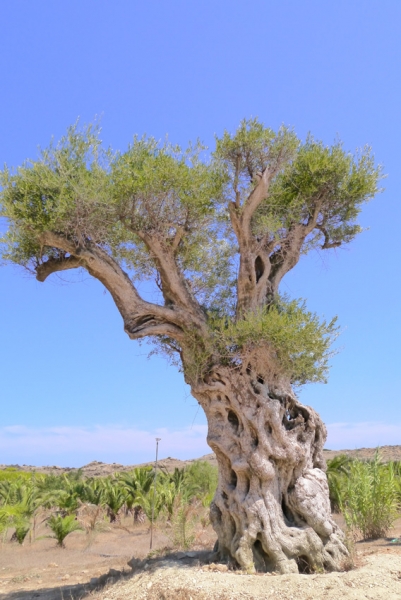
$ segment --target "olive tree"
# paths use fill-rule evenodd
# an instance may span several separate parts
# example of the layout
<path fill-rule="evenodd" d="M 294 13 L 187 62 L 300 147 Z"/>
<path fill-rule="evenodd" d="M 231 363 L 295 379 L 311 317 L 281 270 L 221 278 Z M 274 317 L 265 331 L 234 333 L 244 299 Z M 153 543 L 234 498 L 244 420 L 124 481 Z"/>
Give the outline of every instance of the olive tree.
<path fill-rule="evenodd" d="M 103 149 L 96 127 L 71 127 L 64 138 L 15 170 L 5 169 L 2 174 L 1 211 L 9 226 L 3 240 L 3 258 L 31 270 L 42 283 L 49 275 L 71 269 L 84 269 L 108 289 L 121 315 L 125 332 L 132 339 L 150 338 L 155 350 L 178 362 L 195 398 L 205 411 L 208 423 L 208 443 L 216 455 L 219 467 L 218 487 L 211 508 L 211 519 L 218 537 L 218 553 L 248 571 L 296 572 L 301 564 L 314 568 L 339 569 L 347 554 L 342 533 L 332 519 L 323 453 L 327 430 L 315 410 L 300 403 L 292 387 L 326 379 L 331 342 L 337 331 L 335 321 L 325 322 L 306 309 L 305 303 L 279 295 L 280 283 L 303 255 L 314 249 L 327 250 L 346 246 L 361 230 L 356 221 L 361 205 L 377 193 L 380 173 L 368 148 L 352 156 L 338 142 L 329 147 L 309 136 L 303 143 L 292 130 L 282 127 L 276 133 L 256 120 L 243 121 L 234 134 L 225 132 L 209 155 L 199 143 L 184 150 L 148 137 L 135 138 L 125 153 Z M 153 282 L 159 301 L 149 302 L 140 292 L 142 280 Z"/>

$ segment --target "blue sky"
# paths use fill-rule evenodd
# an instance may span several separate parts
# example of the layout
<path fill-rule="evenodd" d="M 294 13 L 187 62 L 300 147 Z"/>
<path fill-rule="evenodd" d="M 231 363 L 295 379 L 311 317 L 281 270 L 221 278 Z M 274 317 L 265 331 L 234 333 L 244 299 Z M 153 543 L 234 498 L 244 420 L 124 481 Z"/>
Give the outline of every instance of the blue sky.
<path fill-rule="evenodd" d="M 327 448 L 347 448 L 401 443 L 400 362 L 400 274 L 399 225 L 401 221 L 400 116 L 401 3 L 397 0 L 361 0 L 326 2 L 319 0 L 203 0 L 137 1 L 71 0 L 64 2 L 2 0 L 0 48 L 1 91 L 0 98 L 0 163 L 16 166 L 63 133 L 79 117 L 84 123 L 101 114 L 104 143 L 123 150 L 136 133 L 168 138 L 183 145 L 199 137 L 212 147 L 215 133 L 235 129 L 242 117 L 258 116 L 267 126 L 291 125 L 302 138 L 310 131 L 328 144 L 340 137 L 349 151 L 369 143 L 388 176 L 384 183 L 386 191 L 364 208 L 360 221 L 368 229 L 348 249 L 309 255 L 287 278 L 282 291 L 307 299 L 309 307 L 328 318 L 337 313 L 343 329 L 328 385 L 306 386 L 301 392 L 301 400 L 319 410 L 329 430 Z M 154 437 L 161 437 L 160 455 L 188 458 L 207 453 L 205 419 L 179 373 L 158 357 L 147 359 L 148 348 L 131 341 L 123 334 L 121 318 L 100 284 L 82 275 L 70 283 L 54 276 L 42 285 L 12 266 L 0 268 L 0 396 L 3 408 L 0 430 L 0 463 L 53 464 L 78 466 L 95 459 L 129 464 L 154 458 Z"/>

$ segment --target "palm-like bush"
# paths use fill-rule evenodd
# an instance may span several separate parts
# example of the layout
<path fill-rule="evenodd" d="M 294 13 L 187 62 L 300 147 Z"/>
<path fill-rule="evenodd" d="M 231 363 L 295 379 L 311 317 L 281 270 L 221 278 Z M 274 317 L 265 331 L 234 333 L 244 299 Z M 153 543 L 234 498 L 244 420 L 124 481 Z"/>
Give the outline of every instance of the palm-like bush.
<path fill-rule="evenodd" d="M 188 494 L 184 490 L 184 486 L 182 482 L 168 481 L 166 481 L 161 481 L 157 487 L 156 492 L 160 498 L 163 508 L 167 513 L 167 518 L 168 522 L 171 522 L 174 512 L 176 508 L 176 501 L 179 496 L 183 503 L 184 497 L 187 504 L 188 502 Z"/>
<path fill-rule="evenodd" d="M 127 493 L 125 489 L 119 486 L 117 480 L 106 479 L 104 481 L 103 500 L 103 504 L 107 507 L 107 511 L 111 524 L 119 519 L 119 513 L 121 509 L 125 503 L 127 498 Z"/>
<path fill-rule="evenodd" d="M 25 540 L 26 537 L 30 530 L 31 525 L 29 521 L 22 519 L 20 520 L 16 520 L 14 524 L 15 524 L 15 531 L 14 535 L 16 540 L 20 544 L 22 545 Z"/>
<path fill-rule="evenodd" d="M 142 499 L 148 495 L 154 481 L 154 473 L 152 467 L 138 467 L 130 472 L 120 474 L 117 479 L 119 484 L 126 492 L 126 499 L 125 501 L 127 509 L 134 514 L 134 522 L 138 522 L 140 518 L 145 512 L 141 503 Z"/>
<path fill-rule="evenodd" d="M 82 502 L 93 505 L 100 506 L 104 505 L 104 490 L 105 488 L 102 479 L 91 478 L 86 481 L 81 494 L 80 498 Z"/>
<path fill-rule="evenodd" d="M 117 480 L 126 491 L 128 496 L 134 499 L 138 492 L 143 494 L 147 494 L 151 488 L 154 478 L 154 473 L 152 467 L 139 467 L 127 473 L 122 473 L 118 475 Z"/>
<path fill-rule="evenodd" d="M 345 479 L 349 473 L 349 467 L 352 461 L 350 458 L 345 455 L 340 455 L 327 461 L 327 469 L 326 473 L 329 486 L 329 494 L 332 511 L 340 511 L 340 500 L 342 496 Z"/>
<path fill-rule="evenodd" d="M 137 500 L 138 505 L 141 507 L 146 516 L 149 521 L 152 521 L 152 514 L 153 516 L 153 521 L 156 521 L 159 517 L 159 516 L 165 508 L 163 492 L 163 488 L 160 482 L 156 489 L 156 493 L 153 495 L 153 489 L 146 494 L 138 493 Z"/>
<path fill-rule="evenodd" d="M 0 510 L 0 519 L 1 527 L 4 531 L 11 527 L 16 529 L 11 539 L 17 541 L 22 544 L 31 527 L 31 520 L 39 506 L 37 491 L 31 480 L 24 478 L 20 478 L 10 481 L 2 481 L 0 488 L 0 495 L 2 502 Z"/>
<path fill-rule="evenodd" d="M 52 531 L 54 535 L 53 536 L 56 540 L 58 546 L 64 548 L 65 546 L 64 541 L 67 536 L 74 531 L 82 529 L 80 525 L 76 520 L 74 515 L 68 515 L 64 517 L 57 515 L 52 515 L 49 519 L 47 523 L 48 526 Z"/>
<path fill-rule="evenodd" d="M 0 510 L 0 531 L 6 532 L 10 527 L 15 529 L 10 541 L 18 541 L 21 545 L 24 541 L 26 536 L 30 530 L 30 526 L 31 526 L 29 517 L 25 514 L 23 505 L 19 504 L 13 505 L 5 505 Z"/>
<path fill-rule="evenodd" d="M 84 497 L 85 491 L 85 482 L 78 479 L 76 475 L 72 474 L 64 474 L 60 476 L 48 475 L 39 481 L 37 487 L 40 500 L 41 506 L 48 509 L 55 508 L 64 516 L 75 513 Z"/>

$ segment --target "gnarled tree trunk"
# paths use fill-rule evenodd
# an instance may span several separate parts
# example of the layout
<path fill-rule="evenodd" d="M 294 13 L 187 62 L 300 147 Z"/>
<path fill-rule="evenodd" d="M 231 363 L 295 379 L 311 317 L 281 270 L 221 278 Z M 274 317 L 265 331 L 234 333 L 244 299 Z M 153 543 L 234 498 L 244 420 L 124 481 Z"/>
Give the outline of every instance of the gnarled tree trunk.
<path fill-rule="evenodd" d="M 193 394 L 204 408 L 208 421 L 208 443 L 216 454 L 219 467 L 219 483 L 211 508 L 211 520 L 218 537 L 218 547 L 221 556 L 232 560 L 247 571 L 308 572 L 318 569 L 339 570 L 349 554 L 344 544 L 344 535 L 332 519 L 323 453 L 326 431 L 324 424 L 314 410 L 301 404 L 295 396 L 288 381 L 272 376 L 271 381 L 261 378 L 249 363 L 246 370 L 235 370 L 224 367 L 214 370 L 207 384 L 193 388 Z"/>

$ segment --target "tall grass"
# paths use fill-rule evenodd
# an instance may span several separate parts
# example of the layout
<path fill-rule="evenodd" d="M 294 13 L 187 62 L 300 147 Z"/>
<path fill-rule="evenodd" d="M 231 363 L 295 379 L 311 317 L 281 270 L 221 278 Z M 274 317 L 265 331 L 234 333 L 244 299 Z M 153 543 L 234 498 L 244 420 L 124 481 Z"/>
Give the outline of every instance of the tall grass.
<path fill-rule="evenodd" d="M 363 539 L 377 539 L 385 536 L 391 528 L 400 513 L 400 499 L 399 495 L 400 485 L 399 468 L 393 463 L 382 464 L 379 453 L 377 451 L 372 461 L 348 460 L 337 461 L 337 464 L 329 463 L 328 476 L 332 504 L 337 505 L 345 519 L 348 530 L 354 538 L 359 537 Z"/>

